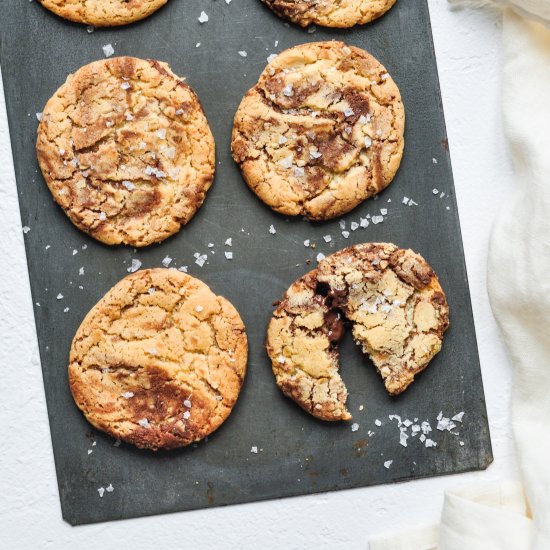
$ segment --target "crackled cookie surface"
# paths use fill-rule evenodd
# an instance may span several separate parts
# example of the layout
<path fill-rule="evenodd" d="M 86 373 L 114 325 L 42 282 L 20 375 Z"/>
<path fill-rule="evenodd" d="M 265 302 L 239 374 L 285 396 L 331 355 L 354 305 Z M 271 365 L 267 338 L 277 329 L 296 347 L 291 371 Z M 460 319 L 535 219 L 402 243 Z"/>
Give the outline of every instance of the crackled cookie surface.
<path fill-rule="evenodd" d="M 313 220 L 329 219 L 347 212 L 388 186 L 397 172 L 403 154 L 405 114 L 399 90 L 383 66 L 366 51 L 337 42 L 321 42 L 297 46 L 278 55 L 264 70 L 257 85 L 249 91 L 243 99 L 235 116 L 232 143 L 233 156 L 250 188 L 272 209 L 286 215 L 303 215 Z"/>
<path fill-rule="evenodd" d="M 313 24 L 329 27 L 347 28 L 359 24 L 365 24 L 383 15 L 395 4 L 396 0 L 261 0 L 276 13 L 304 27 Z"/>
<path fill-rule="evenodd" d="M 71 21 L 97 26 L 115 26 L 124 25 L 147 17 L 164 5 L 169 0 L 38 0 L 43 6 L 60 16 Z"/>
<path fill-rule="evenodd" d="M 142 448 L 158 449 L 185 446 L 210 434 L 226 420 L 236 402 L 245 376 L 247 357 L 247 340 L 243 323 L 237 311 L 225 298 L 216 295 L 202 282 L 177 270 L 154 269 L 139 271 L 125 278 L 109 291 L 86 317 L 75 335 L 70 352 L 69 378 L 71 390 L 76 403 L 91 424 L 113 436 Z"/>
<path fill-rule="evenodd" d="M 54 198 L 75 225 L 93 237 L 107 244 L 126 244 L 139 247 L 163 240 L 175 233 L 192 218 L 201 205 L 212 182 L 215 168 L 215 150 L 214 141 L 201 105 L 194 91 L 161 62 L 127 57 L 119 57 L 92 63 L 83 67 L 70 77 L 47 103 L 38 129 L 37 154 L 42 173 Z"/>
<path fill-rule="evenodd" d="M 338 343 L 343 336 L 346 324 L 351 325 L 354 340 L 370 358 L 383 378 L 387 390 L 392 396 L 403 392 L 441 349 L 444 334 L 449 324 L 446 298 L 434 272 L 424 259 L 410 250 L 401 249 L 390 243 L 367 243 L 344 249 L 322 260 L 317 268 L 295 282 L 289 289 L 278 306 L 268 327 L 267 346 L 277 383 L 284 393 L 313 415 L 324 420 L 349 420 L 351 416 L 346 408 L 347 391 L 338 371 Z"/>

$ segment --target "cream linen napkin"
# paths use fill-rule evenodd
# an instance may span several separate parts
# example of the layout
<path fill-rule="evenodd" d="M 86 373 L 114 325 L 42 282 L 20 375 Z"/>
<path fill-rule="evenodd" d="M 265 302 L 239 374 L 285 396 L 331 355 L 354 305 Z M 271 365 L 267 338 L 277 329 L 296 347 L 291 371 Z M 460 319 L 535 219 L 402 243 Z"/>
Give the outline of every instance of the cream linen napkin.
<path fill-rule="evenodd" d="M 504 482 L 460 488 L 446 492 L 440 526 L 378 538 L 370 542 L 370 550 L 550 550 L 550 227 L 550 0 L 497 0 L 493 2 L 474 0 L 451 0 L 455 3 L 475 5 L 492 4 L 504 7 L 503 38 L 504 42 L 503 97 L 504 126 L 514 160 L 517 189 L 494 223 L 489 252 L 488 288 L 493 310 L 507 344 L 514 371 L 512 403 L 512 423 L 523 484 Z"/>

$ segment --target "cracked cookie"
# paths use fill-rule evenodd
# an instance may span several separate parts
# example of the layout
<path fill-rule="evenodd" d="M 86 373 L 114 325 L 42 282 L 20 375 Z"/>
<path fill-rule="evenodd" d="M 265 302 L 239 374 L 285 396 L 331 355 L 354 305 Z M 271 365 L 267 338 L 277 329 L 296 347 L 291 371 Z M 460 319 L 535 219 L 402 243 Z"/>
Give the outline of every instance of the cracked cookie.
<path fill-rule="evenodd" d="M 367 243 L 349 247 L 323 259 L 315 269 L 293 283 L 279 304 L 269 324 L 267 335 L 267 351 L 271 360 L 276 382 L 285 395 L 291 398 L 312 415 L 323 420 L 350 420 L 351 416 L 346 407 L 347 391 L 339 372 L 338 343 L 344 335 L 345 325 L 351 325 L 354 340 L 370 358 L 381 375 L 390 395 L 399 395 L 413 382 L 415 375 L 425 369 L 431 360 L 441 349 L 444 333 L 449 325 L 447 300 L 433 270 L 420 255 L 387 243 Z"/>
<path fill-rule="evenodd" d="M 98 240 L 110 245 L 123 244 L 140 247 L 163 240 L 175 233 L 190 220 L 202 204 L 213 179 L 215 167 L 215 147 L 213 137 L 199 100 L 193 90 L 171 71 L 165 63 L 128 57 L 119 57 L 95 62 L 83 67 L 68 78 L 46 105 L 39 126 L 36 148 L 40 167 L 53 197 L 76 226 Z"/>
<path fill-rule="evenodd" d="M 359 24 L 364 24 L 372 21 L 383 15 L 395 4 L 396 0 L 341 0 L 337 1 L 329 0 L 261 0 L 277 14 L 291 21 L 304 27 L 313 24 L 328 27 L 347 28 Z"/>
<path fill-rule="evenodd" d="M 43 6 L 59 16 L 74 22 L 101 27 L 125 25 L 147 17 L 167 3 L 168 0 L 48 0 L 38 0 Z"/>
<path fill-rule="evenodd" d="M 399 167 L 403 153 L 405 114 L 398 88 L 383 66 L 366 51 L 334 41 L 301 45 L 282 52 L 266 67 L 257 84 L 244 97 L 235 116 L 232 139 L 233 156 L 250 188 L 272 209 L 284 215 L 303 215 L 312 220 L 326 220 L 346 213 L 368 198 L 380 192 L 391 183 Z"/>
<path fill-rule="evenodd" d="M 166 269 L 150 269 L 129 275 L 112 288 L 88 314 L 75 335 L 70 352 L 69 381 L 74 400 L 92 425 L 114 437 L 143 448 L 166 449 L 188 445 L 209 435 L 225 421 L 236 402 L 245 376 L 247 359 L 247 339 L 243 323 L 237 311 L 227 300 L 214 294 L 205 283 L 179 271 Z"/>

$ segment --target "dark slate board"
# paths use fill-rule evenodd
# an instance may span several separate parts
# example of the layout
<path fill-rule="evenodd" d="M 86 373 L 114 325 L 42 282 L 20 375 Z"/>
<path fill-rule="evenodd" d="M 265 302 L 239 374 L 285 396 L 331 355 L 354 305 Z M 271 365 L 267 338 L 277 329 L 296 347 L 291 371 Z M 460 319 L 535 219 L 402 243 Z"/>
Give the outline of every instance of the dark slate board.
<path fill-rule="evenodd" d="M 149 19 L 125 28 L 87 32 L 86 27 L 61 21 L 35 2 L 0 0 L 2 33 L 1 58 L 23 225 L 31 227 L 25 239 L 63 517 L 72 525 L 371 485 L 486 468 L 492 459 L 482 383 L 427 5 L 426 0 L 400 1 L 385 17 L 366 27 L 345 31 L 317 29 L 314 34 L 284 23 L 256 0 L 171 2 Z M 163 244 L 139 251 L 103 246 L 75 229 L 51 198 L 37 167 L 34 150 L 36 115 L 69 73 L 86 63 L 103 57 L 102 46 L 111 42 L 117 54 L 160 59 L 169 62 L 177 74 L 186 76 L 201 98 L 217 141 L 217 179 L 204 205 L 189 226 Z M 226 424 L 207 441 L 180 451 L 152 453 L 125 446 L 115 447 L 111 439 L 92 429 L 75 407 L 68 388 L 66 366 L 71 339 L 84 315 L 112 285 L 125 276 L 132 258 L 139 258 L 145 267 L 159 266 L 166 254 L 174 258 L 173 266 L 189 265 L 189 271 L 234 302 L 246 323 L 250 344 L 249 372 L 240 400 Z M 263 206 L 247 188 L 231 159 L 229 147 L 232 118 L 243 94 L 255 83 L 270 54 L 300 43 L 335 38 L 367 49 L 384 63 L 401 89 L 407 111 L 406 151 L 400 172 L 390 188 L 343 218 L 348 223 L 387 207 L 385 222 L 352 232 L 347 241 L 340 233 L 338 220 L 316 226 L 305 221 L 284 219 Z M 377 374 L 349 338 L 343 343 L 342 373 L 350 391 L 349 405 L 360 428 L 353 433 L 349 424 L 324 424 L 313 419 L 280 394 L 275 385 L 262 343 L 273 303 L 295 279 L 311 268 L 304 261 L 354 243 L 387 240 L 423 253 L 439 275 L 450 302 L 452 325 L 440 354 L 404 395 L 394 400 L 387 395 Z M 416 436 L 406 448 L 399 445 L 399 431 L 390 414 L 430 421 L 437 448 L 425 448 Z M 440 410 L 447 416 L 466 411 L 458 435 L 435 430 Z M 208 242 L 216 245 L 203 269 L 194 264 L 194 252 L 208 252 Z M 223 242 L 232 236 L 235 260 L 225 260 Z M 97 490 L 111 483 L 115 490 L 100 499 Z M 210 21 L 201 26 L 196 19 L 204 8 Z M 305 238 L 317 243 L 316 251 L 303 247 Z M 419 205 L 405 206 L 403 196 L 413 199 Z M 334 236 L 330 245 L 322 240 L 325 233 Z M 446 195 L 442 198 L 431 193 L 434 187 Z M 394 460 L 390 468 L 383 467 L 386 460 Z M 245 59 L 237 54 L 242 50 L 249 52 Z M 267 232 L 272 223 L 278 234 Z"/>

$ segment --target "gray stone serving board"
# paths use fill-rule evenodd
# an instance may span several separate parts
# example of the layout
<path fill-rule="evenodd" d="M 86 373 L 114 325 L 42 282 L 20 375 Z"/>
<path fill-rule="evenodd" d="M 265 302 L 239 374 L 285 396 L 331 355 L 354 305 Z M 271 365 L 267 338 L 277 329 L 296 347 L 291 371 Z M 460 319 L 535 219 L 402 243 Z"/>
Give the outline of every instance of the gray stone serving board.
<path fill-rule="evenodd" d="M 317 30 L 313 34 L 281 21 L 257 0 L 234 0 L 229 4 L 207 0 L 172 0 L 149 19 L 123 28 L 87 31 L 86 27 L 65 22 L 43 9 L 37 2 L 1 0 L 1 59 L 23 226 L 29 226 L 25 241 L 63 517 L 72 525 L 379 484 L 487 468 L 492 455 L 473 320 L 427 4 L 425 0 L 400 0 L 387 15 L 370 25 L 350 30 Z M 217 142 L 217 176 L 202 208 L 189 225 L 164 243 L 138 252 L 128 247 L 108 248 L 75 229 L 52 199 L 38 169 L 34 150 L 37 114 L 70 72 L 103 56 L 102 46 L 111 42 L 117 54 L 165 60 L 198 91 Z M 172 266 L 189 265 L 189 271 L 233 302 L 245 321 L 250 342 L 249 370 L 239 402 L 227 422 L 205 442 L 178 451 L 153 453 L 126 446 L 114 447 L 113 440 L 90 427 L 74 404 L 67 383 L 67 358 L 72 337 L 87 311 L 126 273 L 133 257 L 142 261 L 144 267 L 159 266 L 167 254 L 173 258 Z M 407 113 L 406 147 L 402 166 L 393 184 L 375 200 L 368 200 L 343 218 L 347 224 L 388 209 L 383 221 L 342 237 L 338 220 L 322 224 L 286 219 L 270 211 L 248 190 L 230 156 L 230 134 L 233 115 L 244 93 L 255 83 L 269 55 L 300 43 L 337 38 L 370 51 L 385 65 L 401 89 Z M 265 331 L 273 305 L 292 281 L 313 267 L 318 252 L 329 253 L 350 244 L 369 241 L 390 241 L 421 253 L 437 271 L 450 303 L 452 324 L 440 354 L 402 397 L 390 399 L 369 360 L 363 356 L 348 336 L 342 345 L 342 374 L 350 391 L 349 406 L 360 428 L 353 432 L 349 423 L 323 424 L 304 413 L 277 390 L 264 348 Z M 430 422 L 437 447 L 427 449 L 418 436 L 409 438 L 407 448 L 399 445 L 399 430 L 391 415 Z M 464 411 L 463 423 L 456 423 L 459 435 L 435 429 L 440 410 L 447 418 Z M 194 252 L 208 253 L 209 261 L 202 269 L 194 263 Z M 224 259 L 224 241 L 233 238 L 234 260 Z M 203 9 L 211 18 L 203 26 L 196 20 Z M 115 489 L 100 498 L 97 489 L 111 484 Z M 315 251 L 303 246 L 305 238 L 317 244 Z M 325 243 L 322 236 L 332 234 L 332 243 Z M 404 205 L 405 196 L 418 204 Z M 434 187 L 446 196 L 433 195 Z M 268 233 L 271 223 L 277 234 Z"/>

